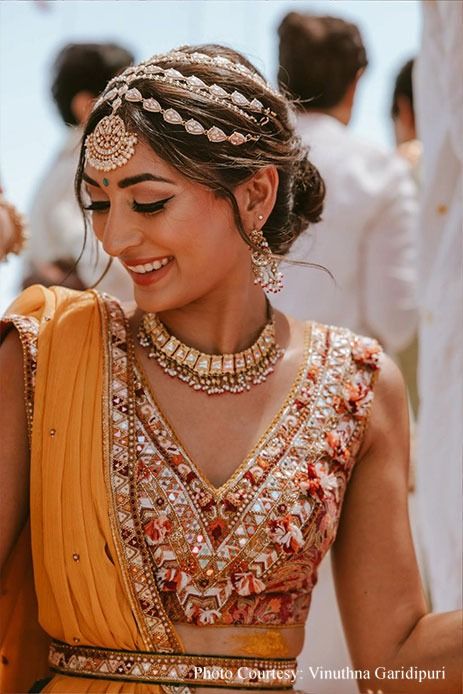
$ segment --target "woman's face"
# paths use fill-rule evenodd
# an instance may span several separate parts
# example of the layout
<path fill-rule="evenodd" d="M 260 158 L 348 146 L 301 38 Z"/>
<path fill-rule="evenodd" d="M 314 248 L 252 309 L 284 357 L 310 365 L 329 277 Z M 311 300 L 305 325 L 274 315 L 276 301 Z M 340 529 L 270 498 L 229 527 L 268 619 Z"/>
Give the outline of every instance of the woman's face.
<path fill-rule="evenodd" d="M 245 282 L 252 283 L 252 277 L 249 248 L 238 234 L 229 202 L 216 196 L 211 190 L 186 178 L 155 154 L 151 148 L 143 142 L 139 142 L 133 156 L 125 165 L 110 172 L 103 172 L 87 165 L 83 176 L 89 199 L 85 206 L 92 211 L 92 223 L 95 234 L 108 254 L 121 260 L 134 282 L 135 301 L 143 311 L 159 312 L 181 307 Z"/>

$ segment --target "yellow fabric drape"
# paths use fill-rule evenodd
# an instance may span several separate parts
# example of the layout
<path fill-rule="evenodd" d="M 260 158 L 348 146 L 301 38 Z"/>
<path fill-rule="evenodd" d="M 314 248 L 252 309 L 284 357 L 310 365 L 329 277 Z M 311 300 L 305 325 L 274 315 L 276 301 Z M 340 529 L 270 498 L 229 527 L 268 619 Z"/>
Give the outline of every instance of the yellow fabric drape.
<path fill-rule="evenodd" d="M 1 656 L 0 673 L 0 693 L 9 693 L 28 692 L 33 682 L 49 675 L 47 662 L 49 638 L 38 625 L 37 604 L 33 583 L 32 562 L 30 543 L 30 527 L 28 522 L 23 529 L 6 563 L 5 569 L 2 573 L 0 600 L 0 624 L 1 628 L 0 643 Z"/>
<path fill-rule="evenodd" d="M 117 561 L 109 517 L 109 506 L 104 476 L 103 440 L 102 401 L 104 382 L 104 338 L 98 298 L 92 290 L 80 293 L 65 289 L 34 286 L 26 290 L 10 308 L 9 313 L 32 316 L 40 320 L 31 456 L 31 484 L 30 515 L 35 587 L 38 598 L 40 623 L 47 634 L 62 641 L 122 649 L 142 650 L 146 648 L 136 622 L 124 585 L 122 570 Z M 46 692 L 154 692 L 159 688 L 153 685 L 113 682 L 56 676 L 45 688 Z M 14 673 L 31 674 L 29 685 L 41 674 L 24 672 L 28 656 L 20 649 L 9 657 L 10 687 L 14 685 Z M 15 548 L 27 565 L 27 542 Z M 24 585 L 29 582 L 24 574 Z"/>

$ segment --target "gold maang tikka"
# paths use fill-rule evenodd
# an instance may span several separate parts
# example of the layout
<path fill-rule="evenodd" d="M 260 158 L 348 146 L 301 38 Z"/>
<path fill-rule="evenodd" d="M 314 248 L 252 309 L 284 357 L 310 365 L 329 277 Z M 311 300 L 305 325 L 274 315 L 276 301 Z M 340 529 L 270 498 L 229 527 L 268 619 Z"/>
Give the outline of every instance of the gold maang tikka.
<path fill-rule="evenodd" d="M 108 171 L 112 170 L 124 165 L 133 156 L 137 139 L 136 134 L 127 131 L 125 124 L 121 117 L 117 115 L 112 114 L 103 118 L 97 125 L 95 129 L 86 139 L 85 145 L 86 153 L 86 161 L 97 170 Z"/>

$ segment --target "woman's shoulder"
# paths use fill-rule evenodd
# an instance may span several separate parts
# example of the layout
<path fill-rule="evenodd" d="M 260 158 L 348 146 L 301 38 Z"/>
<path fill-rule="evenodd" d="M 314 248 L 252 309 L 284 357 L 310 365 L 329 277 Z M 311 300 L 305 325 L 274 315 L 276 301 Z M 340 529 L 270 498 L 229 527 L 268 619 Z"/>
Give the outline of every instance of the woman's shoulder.
<path fill-rule="evenodd" d="M 5 325 L 12 322 L 27 324 L 36 324 L 40 326 L 47 324 L 53 325 L 53 323 L 67 315 L 71 317 L 80 311 L 96 306 L 102 297 L 93 289 L 78 291 L 59 286 L 45 287 L 41 285 L 32 285 L 19 294 L 9 307 L 1 319 L 1 330 L 5 330 Z"/>
<path fill-rule="evenodd" d="M 60 286 L 56 286 L 46 287 L 40 284 L 36 284 L 28 287 L 21 292 L 13 301 L 7 309 L 5 313 L 4 318 L 10 315 L 28 315 L 36 317 L 40 317 L 42 312 L 55 308 L 65 303 L 79 302 L 84 297 L 89 294 L 92 290 L 79 291 Z"/>
<path fill-rule="evenodd" d="M 353 362 L 359 366 L 369 367 L 375 371 L 380 369 L 384 359 L 391 361 L 384 354 L 382 346 L 375 338 L 359 334 L 346 327 L 308 320 L 297 319 L 287 314 L 281 314 L 288 322 L 291 332 L 301 335 L 306 334 L 306 339 L 310 338 L 312 345 L 312 351 L 335 352 L 351 358 Z"/>
<path fill-rule="evenodd" d="M 89 314 L 89 309 L 94 310 L 98 303 L 98 296 L 93 290 L 81 291 L 72 290 L 62 287 L 53 287 L 47 288 L 41 285 L 34 285 L 24 290 L 12 303 L 0 320 L 0 345 L 10 353 L 8 358 L 14 358 L 13 352 L 17 352 L 17 358 L 25 362 L 26 371 L 35 371 L 38 349 L 43 336 L 53 334 L 56 328 L 72 327 L 77 320 Z"/>

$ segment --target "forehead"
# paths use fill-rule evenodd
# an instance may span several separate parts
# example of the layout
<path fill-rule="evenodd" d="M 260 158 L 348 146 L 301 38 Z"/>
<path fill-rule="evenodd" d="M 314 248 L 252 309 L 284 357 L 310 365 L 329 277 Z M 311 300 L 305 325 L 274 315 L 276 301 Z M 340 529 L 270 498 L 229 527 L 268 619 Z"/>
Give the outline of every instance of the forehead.
<path fill-rule="evenodd" d="M 86 178 L 90 178 L 106 187 L 110 181 L 117 182 L 128 177 L 132 177 L 144 173 L 149 173 L 167 180 L 177 183 L 186 179 L 175 168 L 159 156 L 146 142 L 139 140 L 134 146 L 134 152 L 126 162 L 109 171 L 105 171 L 92 165 L 91 161 L 86 162 L 84 168 L 84 174 Z"/>

